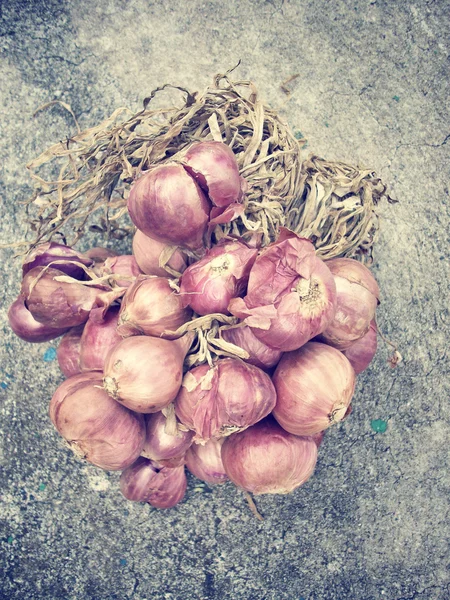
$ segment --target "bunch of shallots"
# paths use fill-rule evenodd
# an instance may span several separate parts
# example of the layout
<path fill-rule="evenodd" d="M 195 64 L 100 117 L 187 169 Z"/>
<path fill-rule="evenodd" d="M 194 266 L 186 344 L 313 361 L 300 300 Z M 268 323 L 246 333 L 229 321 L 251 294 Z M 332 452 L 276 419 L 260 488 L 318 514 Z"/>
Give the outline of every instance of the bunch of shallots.
<path fill-rule="evenodd" d="M 378 287 L 369 270 L 359 262 L 344 257 L 322 262 L 311 242 L 282 227 L 275 242 L 260 248 L 258 232 L 248 238 L 214 237 L 215 224 L 230 222 L 242 214 L 248 184 L 241 178 L 233 152 L 223 142 L 195 142 L 178 161 L 149 169 L 133 184 L 128 201 L 129 214 L 137 229 L 133 241 L 133 256 L 120 256 L 99 247 L 83 253 L 53 242 L 37 246 L 24 260 L 21 292 L 9 311 L 10 326 L 19 337 L 30 342 L 49 341 L 62 335 L 57 357 L 65 379 L 50 402 L 50 420 L 75 453 L 99 468 L 122 471 L 120 487 L 124 497 L 165 509 L 182 501 L 186 488 L 185 466 L 195 476 L 212 485 L 230 480 L 242 489 L 255 494 L 292 492 L 312 475 L 324 430 L 349 414 L 357 374 L 366 368 L 375 354 L 377 333 L 374 319 L 379 297 Z"/>

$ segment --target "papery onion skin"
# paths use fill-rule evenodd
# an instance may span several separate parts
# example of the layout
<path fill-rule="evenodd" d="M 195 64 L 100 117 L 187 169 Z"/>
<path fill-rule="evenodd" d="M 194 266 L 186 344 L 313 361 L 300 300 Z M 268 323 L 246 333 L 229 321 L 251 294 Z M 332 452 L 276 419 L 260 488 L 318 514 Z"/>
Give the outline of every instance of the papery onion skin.
<path fill-rule="evenodd" d="M 91 259 L 95 263 L 103 263 L 106 259 L 111 257 L 118 256 L 118 253 L 115 251 L 107 248 L 101 247 L 93 247 L 84 253 L 87 257 Z"/>
<path fill-rule="evenodd" d="M 21 293 L 25 300 L 25 304 L 35 320 L 52 327 L 60 328 L 64 327 L 68 328 L 76 326 L 86 322 L 90 312 L 97 304 L 99 290 L 76 282 L 72 283 L 57 281 L 55 277 L 66 276 L 63 272 L 53 268 L 35 267 L 26 274 L 22 283 Z"/>
<path fill-rule="evenodd" d="M 121 336 L 117 333 L 117 329 L 119 313 L 119 307 L 113 306 L 108 309 L 102 321 L 91 317 L 86 321 L 80 342 L 80 351 L 79 362 L 81 371 L 103 370 L 107 354 L 116 345 L 122 340 Z"/>
<path fill-rule="evenodd" d="M 364 336 L 353 343 L 350 347 L 343 351 L 343 353 L 349 361 L 354 369 L 356 374 L 363 372 L 369 365 L 376 354 L 377 346 L 377 327 L 375 321 L 372 321 L 368 332 Z"/>
<path fill-rule="evenodd" d="M 222 142 L 215 141 L 195 142 L 186 152 L 183 162 L 188 171 L 208 194 L 210 200 L 215 206 L 224 207 L 232 203 L 240 201 L 242 196 L 241 183 L 237 161 L 232 149 Z"/>
<path fill-rule="evenodd" d="M 145 438 L 145 426 L 143 417 L 134 413 L 113 400 L 101 387 L 101 374 L 86 373 L 69 378 L 56 391 L 51 401 L 49 411 L 53 424 L 75 453 L 96 466 L 106 470 L 122 470 L 132 464 L 139 456 L 142 450 Z"/>
<path fill-rule="evenodd" d="M 141 271 L 133 255 L 119 255 L 121 256 L 108 257 L 101 266 L 101 274 L 106 275 L 110 274 L 118 276 L 116 280 L 117 284 L 121 287 L 129 287 L 141 273 Z"/>
<path fill-rule="evenodd" d="M 68 327 L 57 328 L 43 324 L 35 320 L 31 313 L 25 305 L 25 301 L 23 296 L 20 295 L 10 306 L 8 312 L 8 320 L 11 328 L 18 337 L 27 342 L 36 343 L 46 342 L 54 339 L 62 335 L 67 331 Z"/>
<path fill-rule="evenodd" d="M 224 468 L 221 456 L 221 450 L 225 437 L 218 440 L 211 439 L 203 445 L 199 444 L 192 444 L 186 454 L 186 466 L 191 473 L 199 479 L 213 485 L 226 482 L 228 478 Z"/>
<path fill-rule="evenodd" d="M 218 359 L 212 368 L 205 364 L 192 369 L 185 374 L 182 385 L 175 402 L 175 412 L 180 421 L 188 428 L 196 432 L 194 442 L 204 443 L 210 439 L 218 439 L 244 429 L 268 415 L 276 404 L 276 395 L 274 387 L 268 375 L 261 370 L 238 359 L 225 358 Z"/>
<path fill-rule="evenodd" d="M 228 307 L 230 312 L 251 327 L 255 336 L 269 346 L 284 352 L 296 349 L 323 331 L 333 319 L 336 305 L 336 287 L 333 276 L 325 263 L 318 258 L 311 242 L 282 227 L 278 240 L 264 249 L 257 258 L 250 273 L 247 294 L 244 298 L 233 299 Z"/>
<path fill-rule="evenodd" d="M 171 435 L 166 432 L 167 419 L 162 412 L 146 415 L 146 438 L 141 455 L 156 462 L 165 466 L 172 467 L 183 465 L 185 461 L 185 456 L 186 452 L 191 445 L 194 432 L 190 431 L 182 431 L 178 429 L 175 435 Z"/>
<path fill-rule="evenodd" d="M 180 287 L 180 295 L 185 305 L 189 305 L 199 315 L 206 315 L 216 313 L 229 314 L 228 307 L 231 300 L 239 296 L 245 292 L 251 268 L 257 256 L 258 250 L 247 246 L 241 242 L 227 240 L 219 243 L 207 252 L 206 256 L 189 266 L 182 275 Z"/>
<path fill-rule="evenodd" d="M 285 430 L 296 435 L 313 435 L 325 430 L 331 425 L 342 420 L 345 416 L 351 401 L 355 386 L 355 373 L 349 361 L 341 352 L 330 346 L 317 342 L 310 342 L 297 350 L 284 354 L 272 378 L 277 394 L 277 402 L 272 415 Z"/>
<path fill-rule="evenodd" d="M 85 271 L 82 266 L 89 267 L 93 264 L 93 260 L 85 254 L 80 253 L 70 247 L 53 242 L 50 242 L 39 245 L 29 252 L 24 261 L 22 268 L 23 277 L 32 269 L 39 266 L 43 267 L 55 262 L 52 267 L 76 279 L 82 280 L 86 279 Z"/>
<path fill-rule="evenodd" d="M 276 366 L 282 357 L 283 352 L 272 348 L 257 338 L 250 327 L 245 326 L 243 327 L 236 327 L 222 330 L 221 334 L 223 339 L 243 349 L 248 352 L 250 358 L 244 359 L 246 362 L 262 369 L 270 369 Z"/>
<path fill-rule="evenodd" d="M 123 471 L 120 480 L 120 489 L 125 498 L 132 501 L 141 502 L 146 502 L 159 509 L 170 508 L 176 505 L 183 499 L 187 485 L 186 477 L 183 466 L 172 468 L 164 467 L 160 468 L 150 460 L 140 456 L 135 463 Z"/>
<path fill-rule="evenodd" d="M 187 262 L 182 252 L 174 246 L 171 246 L 167 244 L 151 238 L 147 236 L 138 229 L 135 233 L 133 239 L 133 254 L 140 269 L 144 274 L 162 277 L 170 277 L 174 276 L 161 265 L 161 261 L 164 255 L 170 255 L 167 265 L 171 270 L 177 273 L 183 273 L 187 266 Z"/>
<path fill-rule="evenodd" d="M 151 413 L 156 412 L 167 406 L 176 397 L 182 381 L 183 363 L 185 354 L 177 342 L 148 336 L 134 336 L 123 340 L 112 349 L 106 359 L 104 369 L 104 386 L 106 390 L 113 398 L 132 410 L 143 413 Z"/>
<path fill-rule="evenodd" d="M 314 471 L 317 459 L 317 445 L 311 437 L 301 437 L 290 434 L 282 428 L 272 419 L 268 418 L 239 433 L 234 434 L 224 441 L 221 454 L 224 467 L 227 474 L 231 481 L 243 489 L 256 495 L 265 494 L 286 494 L 291 492 L 307 481 Z"/>
<path fill-rule="evenodd" d="M 71 377 L 80 373 L 81 373 L 80 362 L 80 349 L 81 337 L 83 330 L 83 325 L 80 325 L 69 330 L 62 338 L 57 349 L 57 358 L 60 369 L 65 377 Z"/>
<path fill-rule="evenodd" d="M 169 331 L 174 331 L 191 319 L 192 311 L 184 307 L 182 299 L 171 287 L 167 278 L 163 277 L 140 275 L 128 289 L 122 301 L 119 315 L 118 328 L 118 333 L 124 337 L 143 334 L 158 337 Z"/>
<path fill-rule="evenodd" d="M 327 261 L 326 264 L 334 276 L 337 291 L 336 310 L 334 318 L 320 336 L 320 340 L 325 342 L 341 350 L 345 350 L 368 332 L 371 322 L 374 318 L 380 295 L 378 285 L 369 269 L 356 260 L 347 258 L 339 258 Z"/>
<path fill-rule="evenodd" d="M 207 227 L 211 205 L 201 188 L 180 164 L 168 163 L 152 169 L 140 177 L 134 184 L 131 189 L 128 201 L 128 209 L 131 219 L 138 229 L 148 236 L 165 243 L 189 248 L 195 250 L 202 246 Z"/>

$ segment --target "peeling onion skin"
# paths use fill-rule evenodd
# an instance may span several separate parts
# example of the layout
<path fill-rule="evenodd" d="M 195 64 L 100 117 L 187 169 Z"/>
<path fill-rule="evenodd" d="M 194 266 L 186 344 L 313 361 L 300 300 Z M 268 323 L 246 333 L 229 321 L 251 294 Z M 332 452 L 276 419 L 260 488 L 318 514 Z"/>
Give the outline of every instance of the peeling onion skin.
<path fill-rule="evenodd" d="M 195 250 L 202 247 L 207 228 L 211 205 L 201 188 L 187 172 L 182 165 L 174 163 L 168 163 L 156 167 L 147 172 L 138 179 L 131 188 L 128 204 L 128 209 L 131 219 L 137 228 L 146 235 L 164 243 L 185 247 Z"/>
<path fill-rule="evenodd" d="M 221 333 L 224 340 L 229 342 L 243 349 L 249 353 L 249 358 L 243 360 L 248 363 L 265 370 L 275 367 L 281 359 L 283 353 L 279 350 L 273 349 L 257 338 L 250 327 L 246 326 L 227 329 L 223 329 Z"/>
<path fill-rule="evenodd" d="M 377 347 L 377 327 L 375 321 L 372 321 L 368 332 L 361 338 L 352 344 L 350 347 L 343 351 L 343 353 L 349 361 L 354 369 L 356 374 L 359 374 L 365 370 L 370 364 L 376 353 Z"/>
<path fill-rule="evenodd" d="M 183 253 L 174 246 L 158 241 L 147 236 L 138 229 L 135 233 L 133 239 L 133 253 L 139 267 L 144 274 L 168 278 L 173 276 L 164 267 L 160 266 L 160 261 L 165 252 L 173 251 L 166 265 L 174 271 L 182 274 L 186 268 L 187 263 Z"/>
<path fill-rule="evenodd" d="M 119 313 L 119 307 L 114 306 L 109 308 L 102 321 L 90 317 L 86 323 L 81 337 L 80 346 L 80 355 L 79 362 L 81 371 L 103 370 L 106 358 L 110 350 L 116 346 L 122 339 L 117 332 L 117 328 Z"/>
<path fill-rule="evenodd" d="M 268 415 L 277 403 L 275 389 L 269 376 L 261 370 L 238 359 L 230 358 L 223 358 L 217 360 L 211 369 L 207 363 L 192 369 L 185 374 L 182 385 L 175 401 L 175 412 L 180 421 L 189 429 L 195 431 L 194 442 L 204 443 L 211 439 L 219 439 L 248 427 Z"/>
<path fill-rule="evenodd" d="M 173 467 L 184 465 L 186 452 L 191 445 L 194 432 L 178 430 L 177 435 L 171 435 L 165 432 L 167 419 L 162 412 L 146 415 L 146 438 L 141 455 L 156 462 L 164 466 Z"/>
<path fill-rule="evenodd" d="M 320 340 L 341 350 L 345 350 L 368 332 L 371 322 L 374 318 L 380 295 L 378 285 L 369 269 L 355 259 L 342 258 L 327 260 L 326 264 L 334 276 L 337 294 L 336 301 L 336 312 L 334 318 L 320 336 Z"/>
<path fill-rule="evenodd" d="M 80 325 L 69 330 L 62 338 L 57 349 L 57 358 L 60 369 L 65 377 L 71 377 L 80 373 L 81 373 L 80 362 L 80 352 L 81 338 L 83 330 L 83 325 Z"/>
<path fill-rule="evenodd" d="M 67 379 L 56 391 L 51 401 L 49 411 L 51 419 L 57 430 L 67 442 L 75 454 L 96 466 L 106 470 L 121 470 L 132 464 L 139 456 L 143 448 L 145 437 L 145 426 L 143 417 L 127 409 L 116 402 L 101 388 L 101 373 L 86 373 Z"/>
<path fill-rule="evenodd" d="M 26 306 L 23 295 L 20 295 L 10 306 L 8 312 L 8 318 L 9 324 L 13 332 L 22 340 L 32 343 L 39 343 L 49 341 L 59 337 L 67 332 L 67 327 L 63 328 L 57 328 L 45 325 L 35 320 L 33 316 Z"/>
<path fill-rule="evenodd" d="M 311 437 L 301 437 L 290 434 L 271 418 L 263 420 L 242 432 L 234 434 L 224 441 L 221 452 L 223 464 L 226 472 L 231 481 L 241 488 L 256 495 L 265 494 L 288 494 L 306 482 L 313 473 L 317 459 L 317 445 Z"/>
<path fill-rule="evenodd" d="M 100 267 L 101 276 L 110 275 L 123 276 L 123 279 L 117 279 L 116 282 L 121 287 L 129 287 L 140 274 L 141 276 L 141 271 L 133 255 L 118 255 L 120 256 L 108 257 Z"/>
<path fill-rule="evenodd" d="M 348 360 L 341 352 L 330 346 L 317 342 L 310 342 L 297 350 L 284 354 L 272 378 L 277 394 L 277 402 L 272 415 L 286 431 L 296 435 L 313 435 L 323 431 L 333 424 L 340 421 L 345 417 L 354 392 L 356 376 L 352 366 Z"/>
<path fill-rule="evenodd" d="M 154 462 L 141 456 L 135 463 L 122 472 L 120 480 L 120 489 L 125 498 L 132 501 L 139 502 L 146 502 L 159 509 L 171 508 L 183 500 L 187 486 L 187 481 L 183 466 L 172 468 L 165 467 L 161 468 Z"/>
<path fill-rule="evenodd" d="M 186 453 L 186 466 L 191 473 L 199 479 L 211 485 L 220 484 L 229 480 L 224 468 L 221 456 L 221 450 L 225 437 L 218 440 L 209 440 L 205 445 L 197 444 L 192 444 Z"/>
<path fill-rule="evenodd" d="M 59 262 L 51 266 L 76 279 L 83 280 L 87 278 L 84 270 L 80 264 L 90 268 L 94 260 L 85 254 L 80 253 L 70 247 L 53 242 L 49 242 L 41 244 L 29 252 L 24 261 L 22 268 L 22 275 L 24 276 L 32 269 L 39 266 L 43 267 L 57 261 Z"/>

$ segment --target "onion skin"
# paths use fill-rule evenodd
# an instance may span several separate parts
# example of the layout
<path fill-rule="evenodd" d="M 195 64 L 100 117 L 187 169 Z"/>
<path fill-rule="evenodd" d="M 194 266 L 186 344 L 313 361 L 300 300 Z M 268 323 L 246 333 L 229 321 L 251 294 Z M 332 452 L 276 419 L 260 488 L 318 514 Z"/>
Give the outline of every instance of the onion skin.
<path fill-rule="evenodd" d="M 104 388 L 114 399 L 132 410 L 142 413 L 151 413 L 156 412 L 167 406 L 177 396 L 182 380 L 184 353 L 177 342 L 148 336 L 134 336 L 123 340 L 110 351 L 106 359 L 104 369 Z"/>
<path fill-rule="evenodd" d="M 334 318 L 321 335 L 320 340 L 341 350 L 347 349 L 355 342 L 366 334 L 375 315 L 376 308 L 379 303 L 379 290 L 378 285 L 369 269 L 354 259 L 338 258 L 325 262 L 334 276 L 337 291 L 336 310 Z"/>
<path fill-rule="evenodd" d="M 168 163 L 152 169 L 140 177 L 134 184 L 131 189 L 128 201 L 128 209 L 131 219 L 138 229 L 148 236 L 165 243 L 189 248 L 195 250 L 201 247 L 207 230 L 208 219 L 211 206 L 207 198 L 200 187 L 181 165 L 173 163 Z"/>
<path fill-rule="evenodd" d="M 372 321 L 368 332 L 361 338 L 352 344 L 350 347 L 343 351 L 343 353 L 347 358 L 351 364 L 356 374 L 363 372 L 369 365 L 376 354 L 377 346 L 377 327 L 375 321 Z"/>
<path fill-rule="evenodd" d="M 342 420 L 345 416 L 353 396 L 355 384 L 355 373 L 349 361 L 341 352 L 330 346 L 316 342 L 310 342 L 298 350 L 284 354 L 276 369 L 272 379 L 277 393 L 277 402 L 272 414 L 280 425 L 287 431 L 296 435 L 313 435 L 325 430 L 334 423 Z"/>
<path fill-rule="evenodd" d="M 94 247 L 85 252 L 85 256 L 89 258 L 95 263 L 103 263 L 107 258 L 111 257 L 118 256 L 118 253 L 113 250 L 101 247 Z"/>
<path fill-rule="evenodd" d="M 209 484 L 220 484 L 229 480 L 224 468 L 221 456 L 221 450 L 225 437 L 218 440 L 210 440 L 203 445 L 199 444 L 193 444 L 188 450 L 186 454 L 186 465 L 189 471 L 197 478 Z"/>
<path fill-rule="evenodd" d="M 80 342 L 80 349 L 79 362 L 81 371 L 103 370 L 106 358 L 110 350 L 122 340 L 121 336 L 117 332 L 117 327 L 119 315 L 119 307 L 110 307 L 106 313 L 103 320 L 98 320 L 91 317 L 86 321 Z"/>
<path fill-rule="evenodd" d="M 269 414 L 275 406 L 276 396 L 274 387 L 268 375 L 261 370 L 238 359 L 225 358 L 218 359 L 212 368 L 205 364 L 190 370 L 184 376 L 182 385 L 175 402 L 175 412 L 180 421 L 189 429 L 195 431 L 194 442 L 204 443 L 211 439 L 218 439 L 247 428 Z"/>
<path fill-rule="evenodd" d="M 140 456 L 135 463 L 123 471 L 120 480 L 120 489 L 125 498 L 132 501 L 141 502 L 146 502 L 159 509 L 170 508 L 176 505 L 183 499 L 187 486 L 187 482 L 183 466 L 172 468 L 164 467 L 160 468 L 150 460 Z"/>
<path fill-rule="evenodd" d="M 35 343 L 46 342 L 54 339 L 60 336 L 66 332 L 68 328 L 57 328 L 45 325 L 35 320 L 31 313 L 25 305 L 25 301 L 23 296 L 20 295 L 10 306 L 8 312 L 8 320 L 11 328 L 16 335 L 21 339 L 28 342 Z"/>
<path fill-rule="evenodd" d="M 250 273 L 246 297 L 232 300 L 228 308 L 231 313 L 239 318 L 252 329 L 255 336 L 267 345 L 284 352 L 297 349 L 309 340 L 325 330 L 334 317 L 336 304 L 336 287 L 333 276 L 325 263 L 318 258 L 311 242 L 282 227 L 278 240 L 261 251 L 254 264 Z"/>
<path fill-rule="evenodd" d="M 120 287 L 129 287 L 141 273 L 141 271 L 133 255 L 121 255 L 119 256 L 110 257 L 106 259 L 101 267 L 101 275 L 107 275 L 109 274 L 123 277 L 123 279 L 117 278 L 116 281 Z"/>
<path fill-rule="evenodd" d="M 250 358 L 244 359 L 246 362 L 262 369 L 270 369 L 276 366 L 280 360 L 283 353 L 279 350 L 271 348 L 255 336 L 252 329 L 247 326 L 242 327 L 236 327 L 222 330 L 221 333 L 223 339 L 243 349 L 248 352 Z"/>
<path fill-rule="evenodd" d="M 30 251 L 24 261 L 22 268 L 23 277 L 32 269 L 39 266 L 44 267 L 56 261 L 59 261 L 53 267 L 64 273 L 76 279 L 83 280 L 87 278 L 84 270 L 80 264 L 89 267 L 93 264 L 93 260 L 85 254 L 79 253 L 70 247 L 53 242 L 50 242 L 39 245 Z"/>
<path fill-rule="evenodd" d="M 162 277 L 170 277 L 173 275 L 167 271 L 161 263 L 165 260 L 165 256 L 170 256 L 166 264 L 174 272 L 181 273 L 186 269 L 187 263 L 185 258 L 182 252 L 174 246 L 150 238 L 137 229 L 133 238 L 133 254 L 140 269 L 144 274 Z"/>
<path fill-rule="evenodd" d="M 71 377 L 80 373 L 81 373 L 80 362 L 80 349 L 81 337 L 83 330 L 83 325 L 71 329 L 62 337 L 57 350 L 57 358 L 60 369 L 65 377 Z"/>
<path fill-rule="evenodd" d="M 216 313 L 229 314 L 228 307 L 230 301 L 244 293 L 246 289 L 250 271 L 258 253 L 258 249 L 251 249 L 241 242 L 237 241 L 225 241 L 218 244 L 208 251 L 205 257 L 194 263 L 187 268 L 181 278 L 180 294 L 185 306 L 189 306 L 199 315 L 206 315 Z"/>
<path fill-rule="evenodd" d="M 167 419 L 162 412 L 146 415 L 146 438 L 141 455 L 162 465 L 169 467 L 176 467 L 184 464 L 185 460 L 185 453 L 191 445 L 194 433 L 190 431 L 182 431 L 178 429 L 176 435 L 171 435 L 165 432 Z"/>
<path fill-rule="evenodd" d="M 307 481 L 314 471 L 317 459 L 317 445 L 311 437 L 298 437 L 287 432 L 272 419 L 268 418 L 239 433 L 232 435 L 224 441 L 222 448 L 222 459 L 225 470 L 231 481 L 241 488 L 256 495 L 265 494 L 286 494 L 291 492 Z"/>
<path fill-rule="evenodd" d="M 232 203 L 240 201 L 242 196 L 241 183 L 237 161 L 232 149 L 222 142 L 215 141 L 195 142 L 188 150 L 183 160 L 186 169 L 194 178 L 203 190 L 207 192 L 211 201 L 215 206 L 224 207 Z"/>
<path fill-rule="evenodd" d="M 170 286 L 168 278 L 162 277 L 140 275 L 128 289 L 123 299 L 119 315 L 118 332 L 122 337 L 137 335 L 164 336 L 165 332 L 174 331 L 192 318 L 192 310 L 184 307 L 182 299 Z"/>
<path fill-rule="evenodd" d="M 142 450 L 145 438 L 145 426 L 143 417 L 134 413 L 114 401 L 101 387 L 101 374 L 87 373 L 68 378 L 56 391 L 51 401 L 49 411 L 53 424 L 77 456 L 81 456 L 94 465 L 106 470 L 122 470 L 132 464 L 139 456 Z"/>

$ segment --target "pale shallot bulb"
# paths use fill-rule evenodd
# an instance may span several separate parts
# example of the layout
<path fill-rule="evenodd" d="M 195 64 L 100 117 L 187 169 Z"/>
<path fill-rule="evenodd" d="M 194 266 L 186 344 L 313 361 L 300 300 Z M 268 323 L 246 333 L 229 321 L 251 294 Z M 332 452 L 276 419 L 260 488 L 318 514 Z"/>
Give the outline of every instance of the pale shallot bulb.
<path fill-rule="evenodd" d="M 250 271 L 259 250 L 250 248 L 240 241 L 222 241 L 207 252 L 206 256 L 188 267 L 182 275 L 180 287 L 180 295 L 186 307 L 188 304 L 198 315 L 206 315 L 216 313 L 228 314 L 228 306 L 231 300 L 237 297 L 245 292 Z"/>
<path fill-rule="evenodd" d="M 201 247 L 207 230 L 208 220 L 211 205 L 201 188 L 180 164 L 168 163 L 153 168 L 140 177 L 132 186 L 128 201 L 128 209 L 131 219 L 137 228 L 146 235 L 164 243 L 185 247 L 195 250 Z"/>
<path fill-rule="evenodd" d="M 183 431 L 178 428 L 175 422 L 174 431 L 171 431 L 170 426 L 165 415 L 162 412 L 146 415 L 146 438 L 142 452 L 142 456 L 157 462 L 163 466 L 174 467 L 183 465 L 186 451 L 191 446 L 194 433 L 190 431 Z"/>
<path fill-rule="evenodd" d="M 183 371 L 183 362 L 187 350 L 184 346 L 183 338 L 173 341 L 147 336 L 134 336 L 123 340 L 113 348 L 107 356 L 104 368 L 104 388 L 114 399 L 132 410 L 142 413 L 151 413 L 156 412 L 167 406 L 176 397 L 182 381 Z"/>
<path fill-rule="evenodd" d="M 129 287 L 141 273 L 141 271 L 133 255 L 121 255 L 107 258 L 101 266 L 100 271 L 100 276 L 111 275 L 115 275 L 116 279 L 115 280 L 118 286 L 123 287 Z"/>
<path fill-rule="evenodd" d="M 57 359 L 60 368 L 65 377 L 71 377 L 81 372 L 80 363 L 80 349 L 81 337 L 83 330 L 83 325 L 80 325 L 71 329 L 62 337 L 57 350 Z"/>
<path fill-rule="evenodd" d="M 277 402 L 272 414 L 281 426 L 287 431 L 296 435 L 313 435 L 326 429 L 331 425 L 342 420 L 346 415 L 355 389 L 355 373 L 349 361 L 341 352 L 330 346 L 316 342 L 310 342 L 297 350 L 284 354 L 276 369 L 272 379 L 277 393 Z"/>
<path fill-rule="evenodd" d="M 313 473 L 317 459 L 317 445 L 311 437 L 301 437 L 288 433 L 272 419 L 268 418 L 239 433 L 234 434 L 225 440 L 221 454 L 225 471 L 232 482 L 239 487 L 255 495 L 264 494 L 286 494 L 291 492 L 307 481 Z"/>
<path fill-rule="evenodd" d="M 369 269 L 356 260 L 347 258 L 338 258 L 327 261 L 326 264 L 333 274 L 337 289 L 336 310 L 334 318 L 320 336 L 320 340 L 341 350 L 347 349 L 357 340 L 366 334 L 370 327 L 370 323 L 374 318 L 380 295 L 378 285 Z"/>
<path fill-rule="evenodd" d="M 135 233 L 133 239 L 133 253 L 137 263 L 142 272 L 148 275 L 153 275 L 161 277 L 169 277 L 181 273 L 186 269 L 187 263 L 183 253 L 175 246 L 158 241 L 147 236 L 138 229 Z"/>
<path fill-rule="evenodd" d="M 217 440 L 210 439 L 205 445 L 197 444 L 193 444 L 188 450 L 186 454 L 186 466 L 191 473 L 197 478 L 210 484 L 221 484 L 228 480 L 223 464 L 221 456 L 221 450 L 225 437 Z"/>
<path fill-rule="evenodd" d="M 212 368 L 205 364 L 192 369 L 185 374 L 181 388 L 175 402 L 175 412 L 182 424 L 196 433 L 193 441 L 203 443 L 212 438 L 217 439 L 245 429 L 269 414 L 275 406 L 276 398 L 275 389 L 268 375 L 256 367 L 245 363 L 239 359 L 225 358 L 218 359 Z"/>
<path fill-rule="evenodd" d="M 246 326 L 237 326 L 239 327 L 222 328 L 221 335 L 224 340 L 241 348 L 249 354 L 249 358 L 243 360 L 248 363 L 252 364 L 262 369 L 270 369 L 277 365 L 283 354 L 280 350 L 273 349 L 257 338 L 250 327 Z"/>
<path fill-rule="evenodd" d="M 377 346 L 377 327 L 375 321 L 372 321 L 368 332 L 362 337 L 355 342 L 343 352 L 351 364 L 354 369 L 356 374 L 363 372 L 369 365 L 376 354 Z"/>
<path fill-rule="evenodd" d="M 85 254 L 80 253 L 68 246 L 59 244 L 54 242 L 50 242 L 41 244 L 29 252 L 24 261 L 22 268 L 23 277 L 32 269 L 39 266 L 44 267 L 52 263 L 52 267 L 76 279 L 82 280 L 87 278 L 83 267 L 89 267 L 93 264 L 93 260 Z"/>
<path fill-rule="evenodd" d="M 103 370 L 106 357 L 110 350 L 122 340 L 121 336 L 117 332 L 117 328 L 119 313 L 119 307 L 115 306 L 109 308 L 103 318 L 97 318 L 91 314 L 84 327 L 80 343 L 80 349 L 79 362 L 81 371 Z"/>
<path fill-rule="evenodd" d="M 270 347 L 284 352 L 296 349 L 324 330 L 334 317 L 336 300 L 336 288 L 333 276 L 325 263 L 318 258 L 311 242 L 282 227 L 278 240 L 261 251 L 251 270 L 246 297 L 232 300 L 228 308 L 231 313 L 239 318 L 252 329 L 255 336 Z"/>
<path fill-rule="evenodd" d="M 159 337 L 170 331 L 174 331 L 191 319 L 192 311 L 188 308 L 184 308 L 181 296 L 170 286 L 168 278 L 163 277 L 140 275 L 128 289 L 122 301 L 119 317 L 118 328 L 118 333 L 124 337 L 143 334 Z"/>
<path fill-rule="evenodd" d="M 55 427 L 76 455 L 85 459 L 94 465 L 107 470 L 121 470 L 132 464 L 139 456 L 142 450 L 145 438 L 145 426 L 143 417 L 134 413 L 113 400 L 101 387 L 101 374 L 86 373 L 69 378 L 57 389 L 50 403 L 50 416 Z"/>
<path fill-rule="evenodd" d="M 177 504 L 183 499 L 187 485 L 186 477 L 183 465 L 175 468 L 160 467 L 152 461 L 141 456 L 135 463 L 123 471 L 120 480 L 120 489 L 125 498 L 132 501 L 141 502 L 146 502 L 158 509 L 171 508 Z"/>
<path fill-rule="evenodd" d="M 24 296 L 20 295 L 11 305 L 8 311 L 8 320 L 11 328 L 18 337 L 27 342 L 36 343 L 44 342 L 52 340 L 60 336 L 67 331 L 67 327 L 56 328 L 49 325 L 45 325 L 37 321 L 25 305 Z"/>
<path fill-rule="evenodd" d="M 215 206 L 224 207 L 241 200 L 242 195 L 239 168 L 234 154 L 230 147 L 220 141 L 206 141 L 195 143 L 189 148 L 183 160 L 186 169 L 195 179 L 202 189 L 207 192 L 210 200 Z"/>

